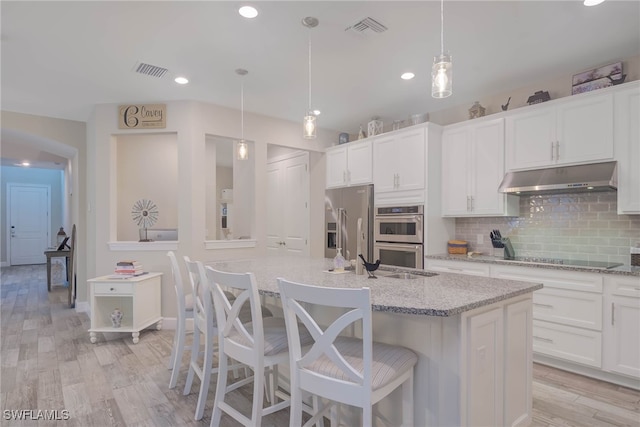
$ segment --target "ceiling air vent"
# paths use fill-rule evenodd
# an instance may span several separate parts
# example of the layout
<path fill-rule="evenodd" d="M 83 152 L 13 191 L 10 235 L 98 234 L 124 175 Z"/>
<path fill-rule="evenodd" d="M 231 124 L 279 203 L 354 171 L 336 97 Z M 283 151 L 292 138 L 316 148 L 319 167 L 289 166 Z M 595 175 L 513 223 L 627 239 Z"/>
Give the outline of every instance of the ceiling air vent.
<path fill-rule="evenodd" d="M 387 30 L 388 28 L 382 24 L 371 17 L 367 17 L 345 29 L 346 32 L 350 30 L 354 32 L 362 33 L 366 31 L 366 30 L 370 30 L 377 33 L 381 33 Z"/>
<path fill-rule="evenodd" d="M 168 69 L 148 64 L 140 62 L 135 65 L 134 72 L 154 77 L 161 78 L 167 73 Z"/>

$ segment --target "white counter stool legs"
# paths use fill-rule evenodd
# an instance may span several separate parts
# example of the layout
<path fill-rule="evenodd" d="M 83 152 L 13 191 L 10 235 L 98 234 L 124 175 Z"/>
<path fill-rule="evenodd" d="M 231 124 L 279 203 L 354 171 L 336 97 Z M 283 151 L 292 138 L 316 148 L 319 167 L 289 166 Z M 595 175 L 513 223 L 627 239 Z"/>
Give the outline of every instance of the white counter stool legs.
<path fill-rule="evenodd" d="M 170 260 L 173 280 L 177 303 L 177 320 L 172 349 L 169 361 L 169 369 L 172 369 L 169 386 L 170 389 L 174 388 L 176 385 L 182 361 L 184 350 L 190 350 L 191 347 L 185 345 L 186 330 L 186 323 L 187 319 L 193 319 L 193 297 L 191 292 L 185 295 L 184 284 L 177 259 L 173 251 L 169 251 L 167 254 Z"/>
<path fill-rule="evenodd" d="M 413 427 L 413 372 L 418 356 L 407 348 L 372 342 L 371 304 L 369 288 L 353 289 L 319 287 L 295 283 L 279 278 L 278 282 L 289 339 L 291 378 L 291 410 L 290 427 L 299 427 L 302 422 L 302 392 L 308 392 L 331 401 L 359 407 L 363 409 L 362 426 L 372 426 L 373 405 L 402 385 L 402 406 L 403 426 Z M 349 309 L 323 330 L 302 303 Z M 362 339 L 340 336 L 341 332 L 355 322 L 362 321 Z M 309 349 L 303 349 L 304 345 L 300 342 L 298 321 L 305 325 L 315 342 Z M 331 403 L 322 407 L 304 426 L 309 425 L 333 407 Z"/>
<path fill-rule="evenodd" d="M 260 300 L 254 275 L 250 273 L 238 274 L 221 272 L 207 266 L 208 283 L 213 294 L 219 331 L 219 371 L 211 427 L 219 426 L 222 412 L 224 412 L 246 427 L 260 427 L 263 416 L 288 407 L 290 403 L 288 396 L 276 391 L 275 396 L 286 400 L 276 403 L 277 398 L 270 401 L 271 405 L 263 408 L 264 392 L 264 376 L 265 368 L 273 368 L 273 378 L 277 379 L 277 364 L 287 363 L 289 359 L 287 348 L 287 334 L 283 318 L 262 318 Z M 251 417 L 249 418 L 225 401 L 226 394 L 248 383 L 252 380 L 254 384 Z M 227 367 L 229 357 L 251 367 L 254 372 L 253 378 L 243 379 L 227 386 Z M 245 303 L 249 304 L 251 315 L 251 323 L 243 323 L 239 315 Z M 235 301 L 231 302 L 224 293 L 225 289 L 237 292 Z M 310 337 L 307 333 L 300 341 L 309 343 Z M 273 388 L 277 389 L 277 381 Z"/>
<path fill-rule="evenodd" d="M 198 376 L 200 380 L 200 389 L 194 418 L 199 421 L 203 416 L 212 373 L 218 373 L 218 368 L 213 362 L 218 332 L 216 325 L 213 303 L 210 293 L 206 288 L 206 275 L 203 264 L 198 261 L 191 261 L 188 256 L 184 257 L 193 291 L 194 301 L 194 332 L 189 369 L 183 395 L 190 394 L 194 375 Z M 199 364 L 200 356 L 200 338 L 204 339 L 204 351 L 202 365 Z M 227 368 L 235 368 L 240 365 L 234 365 Z"/>

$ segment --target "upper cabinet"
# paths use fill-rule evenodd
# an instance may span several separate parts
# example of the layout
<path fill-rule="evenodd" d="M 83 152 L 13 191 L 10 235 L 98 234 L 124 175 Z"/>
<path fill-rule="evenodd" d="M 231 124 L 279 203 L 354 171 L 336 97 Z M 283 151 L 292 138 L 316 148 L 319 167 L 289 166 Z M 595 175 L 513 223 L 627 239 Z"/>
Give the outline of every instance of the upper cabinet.
<path fill-rule="evenodd" d="M 372 182 L 372 140 L 356 142 L 341 145 L 327 149 L 326 154 L 326 187 L 330 188 L 354 185 L 368 184 Z"/>
<path fill-rule="evenodd" d="M 587 94 L 528 107 L 521 113 L 517 112 L 506 117 L 506 170 L 529 169 L 557 165 L 583 163 L 592 161 L 609 160 L 613 158 L 613 93 Z"/>
<path fill-rule="evenodd" d="M 442 215 L 458 217 L 469 216 L 517 216 L 519 211 L 518 197 L 505 195 L 497 192 L 504 175 L 504 118 L 489 121 L 472 122 L 461 125 L 453 125 L 444 129 L 442 139 Z"/>
<path fill-rule="evenodd" d="M 637 165 L 640 165 L 640 85 L 636 81 L 632 87 L 615 94 L 614 102 L 615 122 L 615 157 L 618 162 L 618 214 L 640 214 L 640 169 Z"/>
<path fill-rule="evenodd" d="M 426 135 L 424 126 L 418 126 L 376 138 L 373 142 L 374 174 L 373 178 L 376 204 L 393 203 L 424 203 L 425 171 L 425 155 Z"/>

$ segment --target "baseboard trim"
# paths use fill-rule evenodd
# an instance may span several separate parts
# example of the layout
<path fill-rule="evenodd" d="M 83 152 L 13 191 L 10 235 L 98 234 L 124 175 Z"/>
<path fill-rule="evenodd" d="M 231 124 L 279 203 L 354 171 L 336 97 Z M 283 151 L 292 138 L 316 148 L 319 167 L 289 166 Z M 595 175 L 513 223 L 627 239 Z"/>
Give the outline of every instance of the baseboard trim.
<path fill-rule="evenodd" d="M 569 362 L 534 353 L 533 358 L 534 362 L 554 367 L 559 369 L 593 378 L 612 383 L 637 390 L 640 390 L 640 379 L 616 374 L 585 366 L 579 365 Z"/>

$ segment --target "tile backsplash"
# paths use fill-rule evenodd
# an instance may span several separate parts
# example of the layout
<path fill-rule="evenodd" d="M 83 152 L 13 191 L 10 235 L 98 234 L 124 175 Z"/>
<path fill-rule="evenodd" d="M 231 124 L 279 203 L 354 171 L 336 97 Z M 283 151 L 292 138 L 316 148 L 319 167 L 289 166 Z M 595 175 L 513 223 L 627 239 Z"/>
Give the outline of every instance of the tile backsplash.
<path fill-rule="evenodd" d="M 518 217 L 456 218 L 456 239 L 469 241 L 470 250 L 490 254 L 494 251 L 491 245 L 489 234 L 492 229 L 499 229 L 503 237 L 510 237 L 517 256 L 587 260 L 592 261 L 618 262 L 626 265 L 630 265 L 630 247 L 640 243 L 640 215 L 617 215 L 617 192 L 612 192 L 524 196 L 520 196 L 520 211 Z M 484 244 L 477 244 L 479 234 L 483 236 Z"/>

